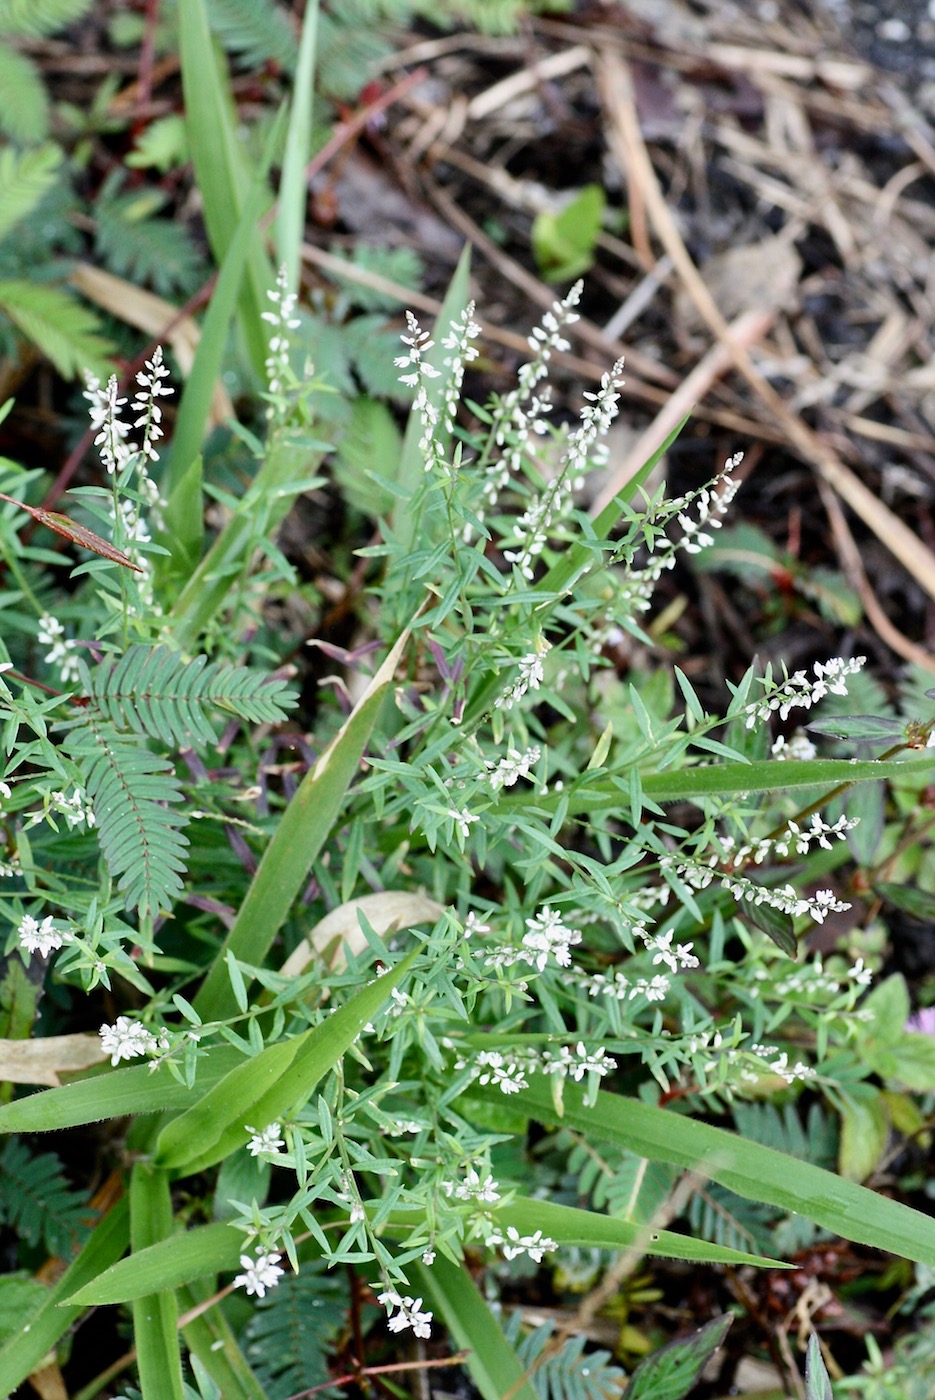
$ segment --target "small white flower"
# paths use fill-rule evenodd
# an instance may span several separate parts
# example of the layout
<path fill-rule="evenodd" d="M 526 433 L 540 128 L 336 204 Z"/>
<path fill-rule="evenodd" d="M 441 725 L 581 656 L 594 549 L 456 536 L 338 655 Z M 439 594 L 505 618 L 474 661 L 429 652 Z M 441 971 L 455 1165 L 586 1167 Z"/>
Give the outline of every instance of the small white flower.
<path fill-rule="evenodd" d="M 45 917 L 41 924 L 32 916 L 26 914 L 19 924 L 18 935 L 21 946 L 31 954 L 38 952 L 42 957 L 48 957 L 52 951 L 60 949 L 67 938 L 67 934 L 55 928 L 52 916 Z"/>
<path fill-rule="evenodd" d="M 436 1255 L 435 1249 L 426 1249 L 423 1253 L 422 1258 L 422 1264 L 429 1268 L 434 1262 Z"/>
<path fill-rule="evenodd" d="M 389 1330 L 395 1333 L 411 1328 L 417 1338 L 428 1339 L 431 1335 L 431 1323 L 434 1315 L 428 1311 L 422 1311 L 422 1298 L 414 1299 L 408 1296 L 402 1296 L 393 1290 L 386 1290 L 378 1296 L 378 1301 L 387 1309 Z"/>
<path fill-rule="evenodd" d="M 508 1226 L 505 1234 L 500 1231 L 495 1231 L 485 1241 L 488 1248 L 501 1248 L 505 1258 L 509 1261 L 526 1253 L 535 1263 L 540 1263 L 544 1254 L 553 1251 L 558 1247 L 556 1242 L 548 1237 L 543 1237 L 540 1229 L 532 1235 L 520 1236 L 516 1227 Z"/>
<path fill-rule="evenodd" d="M 285 1271 L 279 1266 L 280 1254 L 259 1251 L 254 1259 L 246 1254 L 240 1256 L 240 1263 L 244 1272 L 234 1278 L 234 1287 L 243 1287 L 248 1295 L 255 1295 L 262 1298 L 268 1289 L 277 1285 L 280 1277 Z"/>
<path fill-rule="evenodd" d="M 449 808 L 445 815 L 454 822 L 458 831 L 463 838 L 468 838 L 470 831 L 470 826 L 479 820 L 478 816 L 470 812 L 468 808 L 465 807 L 459 810 L 454 808 Z"/>
<path fill-rule="evenodd" d="M 104 1053 L 110 1055 L 112 1065 L 116 1066 L 121 1059 L 129 1059 L 147 1054 L 160 1047 L 155 1036 L 140 1023 L 125 1016 L 119 1016 L 113 1026 L 103 1025 L 99 1032 Z"/>
<path fill-rule="evenodd" d="M 253 1135 L 247 1146 L 248 1152 L 255 1157 L 269 1153 L 275 1153 L 285 1146 L 285 1141 L 281 1137 L 281 1123 L 273 1122 L 259 1132 L 250 1125 L 245 1125 L 245 1130 Z"/>

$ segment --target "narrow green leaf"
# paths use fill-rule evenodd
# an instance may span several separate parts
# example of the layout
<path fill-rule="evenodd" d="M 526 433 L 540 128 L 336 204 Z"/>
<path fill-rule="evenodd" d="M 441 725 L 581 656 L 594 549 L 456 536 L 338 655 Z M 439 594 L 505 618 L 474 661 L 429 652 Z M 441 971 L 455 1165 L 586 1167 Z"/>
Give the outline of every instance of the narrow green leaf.
<path fill-rule="evenodd" d="M 81 1286 L 70 1289 L 62 1295 L 68 1304 L 80 1307 L 121 1303 L 170 1290 L 204 1277 L 237 1269 L 240 1256 L 245 1250 L 245 1236 L 226 1222 L 193 1228 L 160 1241 L 102 1269 L 98 1275 L 81 1279 Z"/>
<path fill-rule="evenodd" d="M 242 1055 L 233 1046 L 212 1047 L 199 1061 L 197 1087 L 189 1088 L 175 1080 L 164 1066 L 154 1071 L 145 1065 L 96 1072 L 91 1076 L 60 1087 L 44 1090 L 0 1107 L 0 1133 L 28 1133 L 60 1130 L 112 1118 L 187 1108 L 242 1060 Z"/>
<path fill-rule="evenodd" d="M 884 716 L 862 715 L 821 717 L 806 724 L 805 728 L 810 732 L 846 740 L 874 743 L 897 743 L 905 731 L 905 721 Z"/>
<path fill-rule="evenodd" d="M 306 5 L 293 87 L 291 110 L 281 173 L 276 228 L 277 253 L 280 265 L 284 267 L 289 291 L 298 291 L 301 243 L 304 230 L 308 198 L 305 170 L 309 159 L 316 57 L 318 17 L 318 0 L 310 0 Z"/>
<path fill-rule="evenodd" d="M 343 726 L 305 778 L 286 809 L 242 903 L 235 922 L 196 999 L 195 1007 L 205 1020 L 219 1019 L 234 1013 L 235 1007 L 224 960 L 228 950 L 242 962 L 260 965 L 299 892 L 340 811 L 347 790 L 357 772 L 383 699 L 393 679 L 409 635 L 408 629 L 402 633 Z"/>
<path fill-rule="evenodd" d="M 809 1338 L 806 1355 L 806 1400 L 834 1400 L 831 1381 L 824 1363 L 817 1334 L 812 1332 Z"/>
<path fill-rule="evenodd" d="M 738 912 L 740 917 L 762 931 L 775 943 L 778 948 L 790 958 L 795 957 L 798 945 L 794 930 L 794 923 L 791 915 L 775 908 L 767 903 L 760 904 L 750 901 L 739 904 Z"/>
<path fill-rule="evenodd" d="M 269 1046 L 259 1055 L 237 1068 L 188 1111 L 167 1125 L 158 1139 L 154 1160 L 158 1165 L 192 1174 L 206 1169 L 246 1142 L 245 1122 L 261 1128 L 285 1116 L 306 1101 L 315 1085 L 340 1059 L 365 1026 L 377 1014 L 394 986 L 408 973 L 419 952 L 418 946 L 387 973 L 361 988 L 352 998 L 316 1027 L 293 1040 Z"/>
<path fill-rule="evenodd" d="M 55 1285 L 49 1289 L 41 1306 L 30 1313 L 29 1324 L 10 1337 L 0 1349 L 0 1395 L 11 1395 L 28 1376 L 37 1370 L 62 1337 L 77 1321 L 84 1309 L 83 1305 L 73 1305 L 70 1300 L 72 1295 L 88 1284 L 92 1285 L 124 1253 L 129 1241 L 129 1204 L 125 1197 L 101 1221 L 80 1253 Z"/>
<path fill-rule="evenodd" d="M 683 1400 L 698 1382 L 705 1365 L 722 1344 L 733 1320 L 732 1315 L 722 1315 L 703 1326 L 690 1337 L 677 1340 L 657 1350 L 643 1360 L 634 1371 L 626 1390 L 627 1400 Z"/>
<path fill-rule="evenodd" d="M 564 1084 L 563 1111 L 556 1110 L 548 1081 L 536 1075 L 529 1088 L 510 1098 L 510 1109 L 524 1111 L 539 1122 L 575 1127 L 597 1141 L 612 1141 L 644 1157 L 681 1166 L 714 1180 L 743 1196 L 807 1218 L 842 1237 L 922 1263 L 935 1265 L 935 1219 L 815 1166 L 707 1124 L 641 1102 L 601 1091 L 593 1108 L 586 1107 L 581 1086 Z M 488 1103 L 501 1097 L 495 1090 L 473 1090 Z"/>
<path fill-rule="evenodd" d="M 888 882 L 881 882 L 874 885 L 874 892 L 880 896 L 890 904 L 918 919 L 935 923 L 935 894 L 912 886 L 906 886 Z"/>
<path fill-rule="evenodd" d="M 186 0 L 178 9 L 179 36 L 184 102 L 189 141 L 209 239 L 216 262 L 220 268 L 233 241 L 248 198 L 249 179 L 237 130 L 237 121 L 222 55 L 213 37 L 204 0 Z M 266 308 L 266 293 L 274 286 L 274 278 L 259 227 L 255 227 L 246 253 L 247 267 L 245 283 L 240 296 L 241 323 L 255 373 L 262 380 L 267 341 L 262 315 Z"/>
<path fill-rule="evenodd" d="M 170 1289 L 137 1298 L 133 1305 L 134 1336 L 141 1387 L 144 1395 L 158 1395 L 166 1400 L 185 1400 L 178 1335 L 178 1307 L 175 1292 Z M 143 1161 L 137 1161 L 133 1168 L 130 1185 L 130 1218 L 131 1246 L 134 1254 L 156 1243 L 171 1240 L 175 1232 L 168 1176 Z"/>
<path fill-rule="evenodd" d="M 268 1400 L 267 1392 L 262 1388 L 246 1359 L 234 1333 L 220 1308 L 212 1307 L 206 1312 L 201 1312 L 183 1327 L 184 1341 L 192 1355 L 198 1359 L 218 1388 L 223 1400 Z M 179 1305 L 183 1313 L 191 1312 L 197 1304 L 205 1302 L 208 1296 L 207 1286 L 196 1283 L 191 1287 L 185 1285 L 179 1289 Z"/>
<path fill-rule="evenodd" d="M 159 556 L 157 567 L 169 575 L 186 578 L 193 572 L 201 556 L 204 540 L 203 455 L 199 452 L 192 457 L 188 466 L 170 492 L 163 515 L 166 525 L 164 535 L 160 533 L 158 541 L 161 546 L 169 549 L 169 557 Z M 173 460 L 184 460 L 184 449 L 180 449 L 178 459 L 173 455 Z M 198 366 L 197 353 L 192 375 Z M 193 400 L 193 415 L 198 411 Z M 187 387 L 193 382 L 190 375 Z"/>
<path fill-rule="evenodd" d="M 430 1269 L 418 1263 L 407 1264 L 407 1271 L 414 1289 L 420 1291 L 442 1317 L 456 1346 L 467 1351 L 466 1363 L 472 1379 L 485 1400 L 540 1400 L 515 1351 L 505 1338 L 499 1324 L 464 1265 L 455 1265 L 439 1254 Z"/>

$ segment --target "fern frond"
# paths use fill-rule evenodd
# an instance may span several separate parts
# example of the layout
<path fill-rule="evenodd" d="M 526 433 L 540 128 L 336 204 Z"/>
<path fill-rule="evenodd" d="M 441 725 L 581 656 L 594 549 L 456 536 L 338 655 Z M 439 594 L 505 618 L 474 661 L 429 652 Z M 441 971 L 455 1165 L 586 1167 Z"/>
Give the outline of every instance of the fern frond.
<path fill-rule="evenodd" d="M 240 64 L 247 67 L 260 66 L 270 61 L 277 63 L 287 74 L 294 71 L 298 43 L 297 36 L 283 8 L 271 0 L 209 0 L 208 9 L 212 30 L 226 50 L 234 55 Z"/>
<path fill-rule="evenodd" d="M 772 1243 L 769 1227 L 777 1212 L 762 1203 L 748 1200 L 712 1182 L 696 1191 L 689 1203 L 687 1215 L 694 1232 L 707 1241 L 732 1249 L 761 1254 L 770 1252 Z"/>
<path fill-rule="evenodd" d="M 181 833 L 189 818 L 176 808 L 184 796 L 171 764 L 151 752 L 134 736 L 125 735 L 90 711 L 72 726 L 65 739 L 65 748 L 78 767 L 93 808 L 99 844 L 110 874 L 117 880 L 128 907 L 145 917 L 169 908 L 183 890 L 182 878 L 186 868 L 185 853 L 189 842 Z"/>
<path fill-rule="evenodd" d="M 49 359 L 64 378 L 76 377 L 85 370 L 107 371 L 112 346 L 97 333 L 99 324 L 93 313 L 61 289 L 17 279 L 0 281 L 0 308 L 26 337 Z"/>
<path fill-rule="evenodd" d="M 38 69 L 30 59 L 7 45 L 0 43 L 0 131 L 13 140 L 24 143 L 35 143 L 46 139 L 49 126 L 49 107 L 47 94 Z"/>
<path fill-rule="evenodd" d="M 160 740 L 170 746 L 203 745 L 216 743 L 218 735 L 207 717 L 210 710 L 220 710 L 252 723 L 273 722 L 286 718 L 283 706 L 295 703 L 284 682 L 240 666 L 209 665 L 204 654 L 188 661 L 164 646 L 149 647 L 143 644 L 132 646 L 117 662 L 102 662 L 92 673 L 83 668 L 81 673 L 95 706 L 103 717 L 118 727 Z"/>
<path fill-rule="evenodd" d="M 0 34 L 36 38 L 50 34 L 79 19 L 91 8 L 93 0 L 0 0 Z"/>
<path fill-rule="evenodd" d="M 625 1372 L 612 1363 L 611 1354 L 605 1350 L 583 1351 L 588 1340 L 583 1334 L 569 1339 L 551 1352 L 549 1346 L 554 1330 L 554 1323 L 550 1320 L 521 1338 L 521 1314 L 518 1310 L 511 1314 L 504 1329 L 507 1339 L 516 1350 L 519 1358 L 541 1400 L 619 1400 L 626 1377 Z"/>
<path fill-rule="evenodd" d="M 32 213 L 54 183 L 62 160 L 62 151 L 51 142 L 37 148 L 20 152 L 8 146 L 0 151 L 0 237 Z"/>
<path fill-rule="evenodd" d="M 373 63 L 386 55 L 392 47 L 377 28 L 356 23 L 356 6 L 348 6 L 350 14 L 342 8 L 335 13 L 322 13 L 319 18 L 319 72 L 322 91 L 333 97 L 348 99 L 357 95 L 362 87 L 362 76 L 369 72 Z"/>
<path fill-rule="evenodd" d="M 159 295 L 167 297 L 179 292 L 186 294 L 192 291 L 200 277 L 201 259 L 185 226 L 163 218 L 154 217 L 155 209 L 149 198 L 133 194 L 98 201 L 95 212 L 97 226 L 95 248 L 98 255 L 111 271 L 137 285 L 147 284 Z"/>
<path fill-rule="evenodd" d="M 288 1396 L 312 1387 L 323 1397 L 340 1397 L 344 1392 L 337 1389 L 316 1389 L 328 1382 L 328 1356 L 338 1335 L 346 1324 L 346 1306 L 340 1280 L 326 1274 L 321 1265 L 303 1263 L 301 1275 L 286 1278 L 259 1303 L 246 1329 L 247 1353 L 264 1395 L 270 1400 L 285 1400 Z"/>
<path fill-rule="evenodd" d="M 48 1254 L 69 1259 L 90 1234 L 87 1196 L 73 1189 L 64 1177 L 61 1161 L 55 1153 L 34 1154 L 16 1138 L 10 1138 L 0 1154 L 0 1222 L 7 1224 L 29 1245 L 36 1245 L 41 1239 Z"/>

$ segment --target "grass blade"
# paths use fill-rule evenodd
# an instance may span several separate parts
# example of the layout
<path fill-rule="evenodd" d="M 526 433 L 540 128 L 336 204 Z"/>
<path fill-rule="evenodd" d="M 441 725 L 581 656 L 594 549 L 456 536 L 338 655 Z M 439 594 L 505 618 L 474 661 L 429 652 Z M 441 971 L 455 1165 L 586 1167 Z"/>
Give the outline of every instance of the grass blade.
<path fill-rule="evenodd" d="M 276 244 L 279 263 L 285 267 L 288 290 L 294 292 L 298 291 L 301 245 L 306 216 L 307 190 L 305 171 L 309 161 L 312 108 L 317 46 L 318 0 L 309 0 L 306 6 L 293 87 L 292 105 L 281 174 L 276 222 Z"/>
<path fill-rule="evenodd" d="M 305 778 L 286 809 L 247 892 L 236 919 L 195 1002 L 196 1010 L 206 1020 L 219 1019 L 236 1011 L 224 960 L 229 951 L 241 961 L 260 965 L 299 892 L 340 811 L 347 790 L 356 774 L 385 694 L 390 687 L 409 635 L 408 629 L 402 633 L 346 721 Z"/>
<path fill-rule="evenodd" d="M 174 1290 L 168 1289 L 139 1297 L 133 1304 L 134 1333 L 141 1388 L 144 1395 L 158 1395 L 166 1400 L 185 1400 L 182 1375 L 178 1328 L 178 1305 Z M 130 1185 L 130 1220 L 131 1246 L 134 1253 L 161 1241 L 170 1242 L 175 1234 L 168 1176 L 141 1160 L 134 1164 Z"/>
<path fill-rule="evenodd" d="M 527 1088 L 510 1099 L 511 1110 L 522 1109 L 538 1122 L 575 1128 L 597 1141 L 612 1142 L 651 1160 L 667 1162 L 694 1171 L 749 1199 L 768 1203 L 792 1214 L 801 1215 L 840 1236 L 921 1263 L 935 1266 L 935 1219 L 813 1165 L 718 1128 L 645 1103 L 606 1092 L 599 1092 L 594 1108 L 586 1107 L 581 1087 L 565 1083 L 562 1112 L 556 1109 L 549 1084 L 538 1075 Z M 477 1091 L 487 1103 L 500 1097 L 496 1092 Z"/>

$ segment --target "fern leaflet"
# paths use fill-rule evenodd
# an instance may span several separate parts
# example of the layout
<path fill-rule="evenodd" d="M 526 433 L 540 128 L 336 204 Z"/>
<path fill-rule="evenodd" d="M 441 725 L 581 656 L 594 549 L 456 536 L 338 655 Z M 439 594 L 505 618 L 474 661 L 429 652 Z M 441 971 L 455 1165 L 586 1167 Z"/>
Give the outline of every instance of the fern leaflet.
<path fill-rule="evenodd" d="M 109 871 L 125 896 L 127 906 L 145 917 L 168 908 L 182 892 L 187 840 L 181 833 L 189 817 L 174 807 L 182 801 L 182 791 L 171 764 L 142 746 L 136 737 L 125 735 L 90 711 L 71 727 L 64 745 L 81 772 L 83 786 L 91 799 L 100 847 Z"/>
<path fill-rule="evenodd" d="M 98 200 L 95 211 L 97 227 L 95 248 L 99 256 L 114 273 L 136 284 L 147 284 L 160 296 L 170 296 L 178 292 L 189 294 L 198 283 L 201 273 L 201 259 L 187 231 L 182 225 L 153 215 L 158 206 L 148 194 L 141 196 L 136 193 Z"/>
<path fill-rule="evenodd" d="M 291 73 L 295 66 L 297 47 L 297 36 L 283 8 L 269 0 L 209 0 L 208 7 L 212 31 L 216 34 L 224 48 L 235 55 L 239 63 L 247 67 L 260 66 L 271 60 L 279 64 L 286 73 Z"/>
<path fill-rule="evenodd" d="M 0 0 L 0 33 L 29 38 L 40 38 L 80 19 L 91 7 L 92 0 Z"/>
<path fill-rule="evenodd" d="M 343 1395 L 343 1391 L 328 1386 L 328 1357 L 337 1335 L 347 1322 L 341 1281 L 324 1273 L 322 1264 L 304 1264 L 300 1275 L 286 1278 L 259 1303 L 246 1329 L 246 1353 L 267 1400 L 280 1400 L 313 1387 L 325 1400 Z"/>
<path fill-rule="evenodd" d="M 0 281 L 0 308 L 16 325 L 23 335 L 41 350 L 64 378 L 76 377 L 86 369 L 97 370 L 106 368 L 111 347 L 97 332 L 98 322 L 92 313 L 60 289 L 17 279 Z M 0 70 L 0 88 L 3 80 Z"/>
<path fill-rule="evenodd" d="M 0 1154 L 0 1222 L 8 1224 L 27 1245 L 36 1245 L 41 1239 L 48 1254 L 69 1259 L 90 1234 L 87 1196 L 69 1186 L 64 1177 L 60 1160 L 55 1153 L 34 1154 L 16 1138 L 10 1138 Z"/>
<path fill-rule="evenodd" d="M 10 147 L 0 150 L 0 237 L 32 213 L 55 181 L 62 159 L 62 152 L 56 145 L 49 143 L 31 150 L 17 151 Z"/>
<path fill-rule="evenodd" d="M 25 144 L 43 141 L 48 134 L 49 120 L 48 97 L 38 70 L 29 58 L 5 44 L 0 44 L 0 131 L 14 140 Z"/>
<path fill-rule="evenodd" d="M 507 1339 L 516 1350 L 518 1356 L 541 1400 L 619 1400 L 626 1374 L 612 1363 L 611 1354 L 605 1350 L 583 1351 L 588 1340 L 584 1335 L 568 1338 L 558 1349 L 549 1347 L 555 1326 L 552 1320 L 544 1323 L 521 1339 L 521 1313 L 517 1310 L 511 1314 L 504 1329 Z"/>
<path fill-rule="evenodd" d="M 165 646 L 133 645 L 117 662 L 102 662 L 92 673 L 82 666 L 82 676 L 89 695 L 102 716 L 116 726 L 159 740 L 170 746 L 206 745 L 217 741 L 217 733 L 206 716 L 209 710 L 221 710 L 253 723 L 278 721 L 286 717 L 282 706 L 295 702 L 285 683 L 241 666 L 210 665 L 203 654 L 188 662 Z"/>

